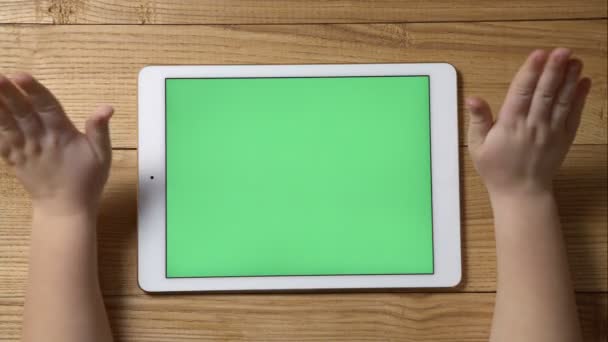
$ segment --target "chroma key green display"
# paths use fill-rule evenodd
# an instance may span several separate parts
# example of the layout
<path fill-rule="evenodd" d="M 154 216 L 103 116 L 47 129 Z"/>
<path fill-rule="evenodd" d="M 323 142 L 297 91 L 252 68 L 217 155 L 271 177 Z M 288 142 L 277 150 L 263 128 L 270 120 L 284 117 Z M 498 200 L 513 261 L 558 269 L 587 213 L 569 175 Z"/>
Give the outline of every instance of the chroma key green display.
<path fill-rule="evenodd" d="M 254 78 L 214 79 L 166 79 L 166 158 L 167 224 L 166 277 L 185 277 L 413 274 L 433 274 L 433 263 L 429 76 L 391 76 L 384 77 Z"/>

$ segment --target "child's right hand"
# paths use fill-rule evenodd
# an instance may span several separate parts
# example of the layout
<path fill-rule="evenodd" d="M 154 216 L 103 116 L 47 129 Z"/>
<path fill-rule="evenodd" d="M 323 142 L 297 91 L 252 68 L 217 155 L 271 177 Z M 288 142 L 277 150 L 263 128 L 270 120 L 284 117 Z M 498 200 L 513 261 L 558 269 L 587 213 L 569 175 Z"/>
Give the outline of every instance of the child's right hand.
<path fill-rule="evenodd" d="M 111 158 L 111 150 L 108 123 L 113 111 L 111 107 L 103 106 L 93 113 L 86 124 L 86 133 L 82 133 L 76 129 L 57 100 L 49 90 L 28 74 L 21 73 L 9 78 L 0 75 L 0 155 L 13 169 L 17 177 L 32 197 L 34 209 L 52 215 L 90 214 L 96 210 L 104 186 L 108 176 Z"/>
<path fill-rule="evenodd" d="M 496 121 L 493 121 L 491 111 L 487 103 L 479 98 L 468 98 L 466 104 L 471 114 L 468 136 L 470 153 L 476 168 L 492 197 L 498 196 L 525 195 L 551 192 L 553 178 L 564 159 L 573 141 L 580 122 L 582 110 L 591 85 L 590 78 L 579 79 L 583 65 L 579 59 L 570 59 L 571 51 L 563 48 L 557 48 L 549 54 L 542 50 L 536 50 L 531 54 L 515 76 Z"/>

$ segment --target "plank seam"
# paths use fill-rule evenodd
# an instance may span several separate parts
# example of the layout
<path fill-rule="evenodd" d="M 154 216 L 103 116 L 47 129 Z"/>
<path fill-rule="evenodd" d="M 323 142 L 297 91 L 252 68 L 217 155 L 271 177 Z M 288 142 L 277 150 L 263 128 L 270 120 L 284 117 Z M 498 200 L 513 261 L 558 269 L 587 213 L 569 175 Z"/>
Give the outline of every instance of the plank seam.
<path fill-rule="evenodd" d="M 435 24 L 439 23 L 443 24 L 448 23 L 483 23 L 506 22 L 542 22 L 565 21 L 600 21 L 608 19 L 605 15 L 600 17 L 576 18 L 549 18 L 527 19 L 520 18 L 516 19 L 475 20 L 458 20 L 454 21 L 450 20 L 426 21 L 373 21 L 351 22 L 310 22 L 278 23 L 192 23 L 147 23 L 143 24 L 139 23 L 78 23 L 68 24 L 46 23 L 38 23 L 28 22 L 20 23 L 8 22 L 0 23 L 0 26 L 286 26 L 339 25 L 367 25 L 390 24 Z"/>

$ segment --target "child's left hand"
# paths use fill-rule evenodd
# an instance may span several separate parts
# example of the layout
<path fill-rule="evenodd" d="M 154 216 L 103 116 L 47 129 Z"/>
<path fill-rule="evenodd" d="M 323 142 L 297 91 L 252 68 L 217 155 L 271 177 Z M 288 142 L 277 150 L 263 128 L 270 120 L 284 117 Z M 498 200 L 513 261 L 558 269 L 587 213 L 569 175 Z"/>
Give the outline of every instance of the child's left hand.
<path fill-rule="evenodd" d="M 0 75 L 0 155 L 14 170 L 17 177 L 32 197 L 34 209 L 55 215 L 70 215 L 85 212 L 90 213 L 96 210 L 104 186 L 108 177 L 111 160 L 111 148 L 108 123 L 114 109 L 108 106 L 100 106 L 90 117 L 86 123 L 85 133 L 78 131 L 68 117 L 57 100 L 49 90 L 28 74 L 20 73 L 10 78 Z"/>

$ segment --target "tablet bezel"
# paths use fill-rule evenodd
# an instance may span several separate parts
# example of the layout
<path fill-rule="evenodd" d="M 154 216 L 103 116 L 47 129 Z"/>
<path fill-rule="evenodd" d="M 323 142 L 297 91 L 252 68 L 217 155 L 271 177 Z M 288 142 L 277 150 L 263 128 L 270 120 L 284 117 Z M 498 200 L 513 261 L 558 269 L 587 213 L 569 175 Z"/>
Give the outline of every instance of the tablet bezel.
<path fill-rule="evenodd" d="M 452 65 L 445 63 L 425 63 L 417 64 L 253 65 L 209 66 L 147 66 L 139 72 L 138 87 L 138 282 L 141 289 L 148 292 L 270 290 L 335 289 L 362 288 L 403 288 L 446 287 L 456 286 L 461 279 L 460 206 L 459 181 L 457 94 L 457 73 Z M 165 201 L 165 78 L 226 78 L 368 76 L 430 76 L 431 141 L 434 273 L 427 275 L 349 275 L 313 276 L 217 277 L 209 278 L 166 278 Z"/>

